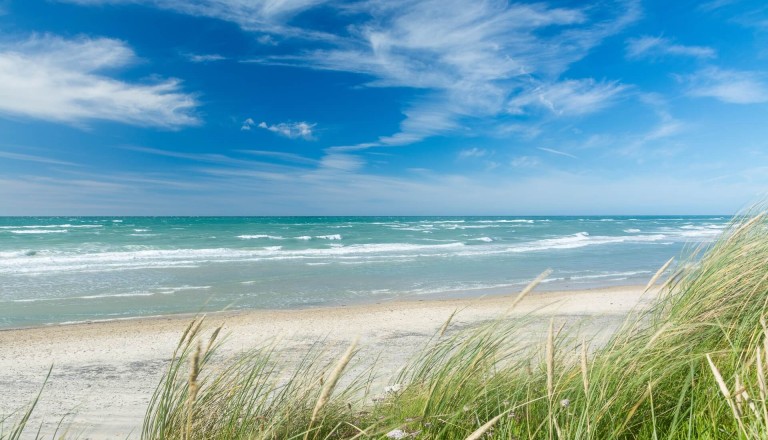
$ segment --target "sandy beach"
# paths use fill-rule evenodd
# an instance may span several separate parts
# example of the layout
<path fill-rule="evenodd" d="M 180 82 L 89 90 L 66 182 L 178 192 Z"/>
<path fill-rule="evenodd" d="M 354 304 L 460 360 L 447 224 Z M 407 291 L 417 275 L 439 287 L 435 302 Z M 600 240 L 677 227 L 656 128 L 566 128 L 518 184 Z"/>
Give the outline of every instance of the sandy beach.
<path fill-rule="evenodd" d="M 43 432 L 51 433 L 60 420 L 69 433 L 82 439 L 138 438 L 144 411 L 180 336 L 192 316 L 185 315 L 8 330 L 0 331 L 0 415 L 6 415 L 32 402 L 52 364 L 53 370 L 31 422 L 32 429 L 43 423 Z M 363 364 L 380 354 L 379 369 L 384 386 L 387 376 L 393 373 L 436 332 L 454 310 L 460 310 L 452 325 L 456 328 L 495 317 L 510 304 L 513 296 L 496 296 L 487 298 L 390 302 L 342 307 L 299 310 L 275 310 L 217 313 L 206 316 L 207 333 L 222 323 L 226 339 L 221 353 L 231 354 L 280 339 L 281 356 L 288 362 L 304 353 L 314 342 L 323 339 L 330 356 L 336 355 L 354 338 L 359 336 L 361 347 L 358 358 Z M 611 333 L 626 314 L 635 307 L 643 307 L 652 298 L 652 294 L 643 295 L 641 286 L 530 294 L 515 310 L 510 319 L 527 314 L 536 315 L 530 335 L 541 335 L 550 315 L 560 322 L 587 322 L 579 327 L 586 337 L 594 337 L 596 343 Z"/>

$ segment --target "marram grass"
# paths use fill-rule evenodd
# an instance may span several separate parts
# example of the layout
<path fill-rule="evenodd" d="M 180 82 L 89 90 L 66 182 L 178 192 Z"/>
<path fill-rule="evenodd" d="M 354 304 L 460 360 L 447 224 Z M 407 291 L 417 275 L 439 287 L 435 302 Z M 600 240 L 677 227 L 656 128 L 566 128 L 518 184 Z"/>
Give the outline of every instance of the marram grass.
<path fill-rule="evenodd" d="M 668 278 L 653 306 L 630 314 L 608 342 L 595 347 L 552 320 L 543 343 L 532 343 L 529 324 L 537 318 L 505 315 L 469 329 L 450 329 L 452 314 L 423 351 L 402 369 L 383 399 L 371 391 L 373 372 L 353 375 L 347 367 L 356 354 L 354 344 L 335 360 L 327 361 L 319 342 L 298 364 L 284 367 L 275 358 L 280 346 L 265 346 L 226 360 L 217 355 L 219 328 L 206 337 L 201 318 L 189 324 L 149 405 L 141 432 L 141 439 L 329 439 L 394 438 L 448 439 L 768 439 L 768 332 L 764 317 L 768 315 L 768 213 L 755 209 L 735 219 L 719 240 L 705 249 L 699 249 Z M 27 411 L 14 423 L 4 420 L 0 440 L 16 439 L 27 429 Z M 513 306 L 536 285 L 536 281 L 509 305 Z M 648 288 L 656 289 L 655 276 Z"/>

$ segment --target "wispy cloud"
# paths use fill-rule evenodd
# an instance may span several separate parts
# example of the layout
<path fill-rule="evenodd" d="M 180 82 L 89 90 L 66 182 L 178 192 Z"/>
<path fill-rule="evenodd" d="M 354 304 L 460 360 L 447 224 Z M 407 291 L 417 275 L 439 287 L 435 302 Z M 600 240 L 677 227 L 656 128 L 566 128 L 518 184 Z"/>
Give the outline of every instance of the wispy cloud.
<path fill-rule="evenodd" d="M 170 79 L 148 84 L 134 84 L 110 78 L 101 72 L 130 65 L 136 57 L 133 51 L 122 41 L 104 38 L 86 38 L 66 39 L 49 35 L 45 35 L 0 45 L 0 108 L 0 114 L 13 115 L 66 123 L 79 124 L 94 120 L 106 120 L 135 125 L 173 128 L 201 123 L 194 112 L 198 104 L 194 95 L 182 92 L 180 80 Z"/>
<path fill-rule="evenodd" d="M 538 147 L 539 150 L 547 152 L 552 154 L 578 159 L 578 157 L 570 153 L 569 153 L 562 151 L 544 147 Z"/>
<path fill-rule="evenodd" d="M 297 38 L 324 42 L 322 50 L 310 45 L 279 56 L 265 56 L 252 62 L 359 73 L 369 78 L 368 87 L 407 87 L 424 92 L 403 111 L 405 117 L 398 132 L 358 145 L 361 149 L 377 146 L 407 145 L 432 136 L 463 130 L 467 118 L 487 118 L 509 113 L 517 114 L 538 107 L 548 108 L 556 116 L 583 114 L 600 110 L 610 105 L 625 87 L 615 83 L 581 79 L 561 81 L 559 77 L 573 63 L 583 58 L 605 38 L 616 34 L 641 16 L 639 0 L 614 0 L 603 8 L 559 7 L 541 3 L 513 3 L 489 1 L 441 0 L 370 0 L 343 4 L 320 0 L 199 0 L 192 2 L 180 0 L 63 0 L 84 5 L 139 3 L 190 15 L 212 17 L 236 23 L 244 29 L 261 33 L 254 37 L 263 44 L 274 44 L 278 38 Z M 332 33 L 326 28 L 306 26 L 298 28 L 291 24 L 299 15 L 321 6 L 326 7 L 326 13 L 336 10 L 338 19 L 348 23 Z M 282 133 L 295 133 L 285 127 L 267 125 L 267 129 Z"/>
<path fill-rule="evenodd" d="M 228 59 L 225 56 L 217 54 L 185 54 L 185 57 L 190 61 L 194 63 L 203 63 L 219 61 Z"/>
<path fill-rule="evenodd" d="M 538 107 L 548 110 L 557 115 L 581 115 L 596 112 L 609 106 L 619 98 L 623 92 L 627 90 L 627 86 L 612 82 L 606 82 L 598 83 L 590 78 L 582 80 L 567 80 L 538 86 L 512 99 L 509 104 L 509 112 L 515 114 L 525 114 L 529 109 Z"/>
<path fill-rule="evenodd" d="M 515 158 L 510 161 L 510 166 L 514 168 L 534 168 L 540 166 L 540 161 L 538 158 L 530 156 L 520 156 Z"/>
<path fill-rule="evenodd" d="M 21 161 L 33 162 L 52 165 L 79 166 L 78 164 L 72 162 L 59 160 L 53 158 L 36 155 L 32 155 L 20 153 L 11 152 L 7 151 L 0 151 L 0 158 L 5 158 L 5 159 Z"/>
<path fill-rule="evenodd" d="M 679 145 L 669 144 L 671 139 L 683 133 L 689 128 L 689 124 L 673 116 L 670 110 L 670 105 L 662 95 L 654 93 L 642 93 L 637 96 L 639 101 L 649 107 L 657 117 L 657 122 L 649 127 L 642 127 L 638 132 L 619 137 L 608 135 L 592 135 L 584 146 L 586 148 L 609 148 L 620 155 L 633 158 L 640 164 L 651 158 L 665 157 L 676 154 L 685 149 Z"/>
<path fill-rule="evenodd" d="M 267 130 L 288 138 L 293 139 L 301 138 L 307 140 L 314 140 L 313 130 L 316 125 L 317 124 L 305 122 L 287 122 L 270 125 L 263 121 L 258 124 L 257 127 Z M 243 128 L 247 126 L 249 130 L 253 124 L 253 121 L 249 118 L 246 122 L 250 121 L 250 125 L 243 124 Z"/>
<path fill-rule="evenodd" d="M 689 87 L 688 92 L 691 96 L 714 98 L 724 102 L 738 104 L 751 104 L 768 102 L 768 85 L 764 74 L 752 71 L 729 70 L 710 67 L 688 76 L 679 76 L 680 80 L 687 83 Z"/>
<path fill-rule="evenodd" d="M 478 158 L 486 156 L 488 154 L 487 150 L 475 147 L 470 148 L 462 150 L 458 153 L 458 159 Z"/>
<path fill-rule="evenodd" d="M 365 165 L 365 161 L 361 157 L 353 155 L 340 153 L 334 153 L 332 154 L 328 154 L 323 157 L 320 162 L 320 169 L 340 171 L 346 172 L 357 171 Z"/>
<path fill-rule="evenodd" d="M 613 82 L 598 82 L 588 79 L 560 82 L 559 77 L 572 63 L 581 59 L 605 38 L 616 33 L 640 16 L 637 1 L 617 2 L 619 12 L 609 19 L 594 20 L 587 9 L 551 7 L 542 3 L 526 4 L 499 2 L 470 2 L 455 0 L 396 1 L 372 0 L 350 6 L 356 13 L 369 15 L 373 19 L 349 27 L 349 36 L 345 36 L 331 48 L 257 59 L 253 62 L 359 73 L 369 77 L 368 87 L 404 87 L 424 90 L 423 97 L 404 110 L 405 118 L 397 133 L 366 143 L 367 147 L 383 145 L 406 145 L 434 135 L 461 130 L 466 118 L 491 117 L 510 112 L 521 113 L 528 106 L 545 105 L 557 115 L 583 114 L 607 107 L 624 87 Z"/>
<path fill-rule="evenodd" d="M 714 49 L 706 46 L 698 46 L 675 44 L 672 40 L 663 37 L 645 36 L 629 39 L 626 46 L 626 54 L 629 59 L 653 58 L 657 58 L 670 55 L 673 56 L 684 56 L 696 58 L 707 59 L 715 58 L 718 55 Z"/>
<path fill-rule="evenodd" d="M 733 4 L 738 2 L 741 0 L 714 0 L 706 2 L 699 5 L 698 8 L 699 9 L 706 12 L 714 11 Z"/>
<path fill-rule="evenodd" d="M 257 156 L 268 157 L 288 162 L 300 163 L 305 164 L 316 164 L 319 162 L 317 160 L 296 154 L 276 151 L 256 150 L 238 150 L 238 152 L 251 155 Z"/>
<path fill-rule="evenodd" d="M 322 39 L 332 38 L 332 36 L 323 32 L 291 26 L 286 24 L 295 16 L 305 11 L 328 2 L 328 0 L 197 0 L 193 1 L 185 0 L 58 0 L 81 5 L 124 4 L 142 4 L 189 15 L 195 16 L 215 18 L 235 23 L 245 30 L 252 31 L 273 33 L 280 36 Z"/>

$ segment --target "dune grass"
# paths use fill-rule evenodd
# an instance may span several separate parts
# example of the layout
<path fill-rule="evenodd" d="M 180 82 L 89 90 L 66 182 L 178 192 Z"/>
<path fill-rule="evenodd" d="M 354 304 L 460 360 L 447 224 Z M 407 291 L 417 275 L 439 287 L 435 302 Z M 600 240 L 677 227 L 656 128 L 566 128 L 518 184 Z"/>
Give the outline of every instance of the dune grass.
<path fill-rule="evenodd" d="M 356 353 L 355 343 L 331 361 L 320 342 L 297 364 L 285 366 L 276 360 L 280 346 L 264 346 L 227 360 L 218 355 L 219 328 L 208 335 L 199 319 L 189 325 L 148 408 L 141 434 L 142 439 L 336 439 L 340 438 L 511 439 L 709 439 L 768 438 L 768 354 L 768 332 L 764 318 L 768 313 L 768 214 L 757 209 L 735 218 L 716 244 L 697 250 L 666 280 L 653 306 L 630 314 L 609 341 L 600 345 L 580 338 L 570 325 L 563 331 L 559 320 L 550 321 L 545 339 L 530 338 L 533 316 L 502 314 L 499 318 L 470 328 L 452 330 L 450 317 L 421 353 L 406 365 L 385 390 L 372 390 L 374 371 L 351 373 L 348 366 Z M 19 438 L 15 433 L 24 429 L 23 422 L 0 434 L 2 440 Z M 518 297 L 535 287 L 536 281 Z"/>

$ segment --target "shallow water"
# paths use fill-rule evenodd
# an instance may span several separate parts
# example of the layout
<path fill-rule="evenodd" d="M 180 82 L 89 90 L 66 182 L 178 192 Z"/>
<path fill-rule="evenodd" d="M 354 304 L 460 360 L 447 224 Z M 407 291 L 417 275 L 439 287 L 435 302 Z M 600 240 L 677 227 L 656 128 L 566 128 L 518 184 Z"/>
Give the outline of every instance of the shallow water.
<path fill-rule="evenodd" d="M 0 217 L 0 328 L 236 308 L 288 308 L 447 296 L 468 296 L 515 291 L 546 268 L 555 270 L 541 287 L 548 290 L 585 288 L 629 284 L 644 284 L 665 260 L 682 255 L 687 247 L 713 242 L 727 224 L 728 217 L 698 216 L 674 217 L 132 217 L 110 218 L 82 217 Z"/>

